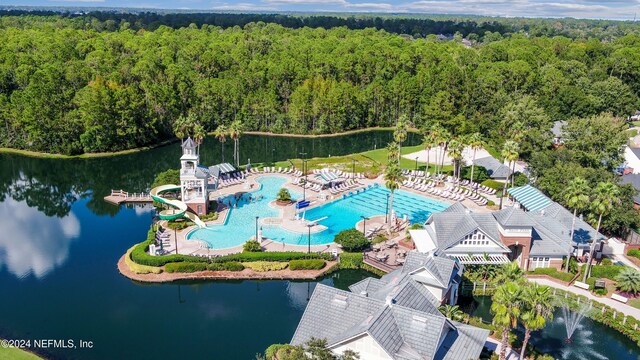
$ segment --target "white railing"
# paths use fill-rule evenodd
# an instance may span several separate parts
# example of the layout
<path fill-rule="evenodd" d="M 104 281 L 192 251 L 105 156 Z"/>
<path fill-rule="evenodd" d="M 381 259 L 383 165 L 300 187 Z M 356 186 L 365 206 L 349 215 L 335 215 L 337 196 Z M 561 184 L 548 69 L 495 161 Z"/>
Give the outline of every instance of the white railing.
<path fill-rule="evenodd" d="M 121 197 L 128 198 L 148 198 L 151 196 L 147 193 L 131 193 L 121 190 L 112 190 L 111 192 L 111 196 Z"/>

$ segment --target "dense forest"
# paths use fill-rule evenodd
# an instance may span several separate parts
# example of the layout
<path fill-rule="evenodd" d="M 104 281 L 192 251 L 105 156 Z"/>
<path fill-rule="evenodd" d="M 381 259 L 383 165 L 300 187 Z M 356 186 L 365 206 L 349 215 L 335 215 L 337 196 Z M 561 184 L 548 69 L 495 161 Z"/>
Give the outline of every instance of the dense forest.
<path fill-rule="evenodd" d="M 608 112 L 624 117 L 637 110 L 640 87 L 640 35 L 628 35 L 607 43 L 596 39 L 574 40 L 563 37 L 528 37 L 522 34 L 491 37 L 486 35 L 472 46 L 461 44 L 460 38 L 445 42 L 432 37 L 416 39 L 373 29 L 362 30 L 309 28 L 293 29 L 274 24 L 254 23 L 225 29 L 207 25 L 173 29 L 163 25 L 154 31 L 126 29 L 126 25 L 113 32 L 73 27 L 74 18 L 26 16 L 0 18 L 0 96 L 0 146 L 68 154 L 118 150 L 151 144 L 173 136 L 174 121 L 190 115 L 208 131 L 237 120 L 243 123 L 243 129 L 295 133 L 328 133 L 367 127 L 393 125 L 401 115 L 406 115 L 416 128 L 437 120 L 453 134 L 479 132 L 500 145 L 519 115 L 522 127 L 535 129 L 529 140 L 543 142 L 553 121 Z"/>

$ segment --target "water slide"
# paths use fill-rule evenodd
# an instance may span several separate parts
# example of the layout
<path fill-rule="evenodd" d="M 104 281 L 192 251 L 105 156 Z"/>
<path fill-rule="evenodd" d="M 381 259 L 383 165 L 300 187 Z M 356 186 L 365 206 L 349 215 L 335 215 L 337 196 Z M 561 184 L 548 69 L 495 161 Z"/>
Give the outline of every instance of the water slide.
<path fill-rule="evenodd" d="M 177 209 L 164 210 L 160 212 L 159 217 L 164 220 L 172 220 L 183 217 L 192 221 L 201 228 L 206 227 L 206 224 L 195 214 L 188 212 L 188 206 L 182 201 L 178 200 L 166 199 L 160 195 L 162 192 L 180 190 L 180 185 L 167 184 L 169 185 L 162 185 L 151 189 L 150 194 L 153 200 L 173 207 Z"/>

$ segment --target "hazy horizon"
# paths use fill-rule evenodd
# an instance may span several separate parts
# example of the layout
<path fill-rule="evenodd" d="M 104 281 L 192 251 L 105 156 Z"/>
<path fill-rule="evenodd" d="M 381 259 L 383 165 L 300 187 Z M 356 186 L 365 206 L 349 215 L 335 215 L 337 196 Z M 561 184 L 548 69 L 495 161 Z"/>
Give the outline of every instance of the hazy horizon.
<path fill-rule="evenodd" d="M 452 15 L 510 17 L 543 18 L 561 18 L 568 17 L 584 19 L 634 20 L 638 9 L 640 9 L 640 0 L 621 0 L 607 1 L 583 0 L 579 1 L 499 0 L 416 0 L 412 1 L 396 0 L 248 0 L 235 1 L 215 0 L 146 0 L 136 3 L 125 0 L 8 0 L 0 5 L 6 7 L 12 6 L 89 8 L 99 10 L 107 8 L 195 11 L 218 11 L 267 12 L 276 13 L 281 12 L 330 13 L 379 14 Z"/>

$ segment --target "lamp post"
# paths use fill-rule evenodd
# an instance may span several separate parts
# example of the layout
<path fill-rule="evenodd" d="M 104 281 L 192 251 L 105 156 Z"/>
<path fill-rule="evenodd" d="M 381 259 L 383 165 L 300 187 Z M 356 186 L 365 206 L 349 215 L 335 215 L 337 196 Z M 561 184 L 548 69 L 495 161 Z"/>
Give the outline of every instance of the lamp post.
<path fill-rule="evenodd" d="M 255 224 L 256 238 L 255 236 L 256 241 L 260 242 L 260 240 L 258 238 L 258 226 L 259 216 L 257 216 L 255 218 L 256 220 Z"/>
<path fill-rule="evenodd" d="M 271 157 L 271 161 L 273 164 L 274 160 L 274 154 L 275 148 L 272 148 Z"/>
<path fill-rule="evenodd" d="M 416 157 L 415 160 L 415 169 L 417 172 L 418 166 L 418 157 Z"/>
<path fill-rule="evenodd" d="M 366 238 L 366 221 L 370 219 L 369 218 L 364 216 L 360 216 L 363 220 L 363 235 L 364 233 Z"/>
<path fill-rule="evenodd" d="M 176 254 L 178 254 L 177 236 L 177 232 L 175 226 L 174 228 L 174 238 L 175 242 Z"/>
<path fill-rule="evenodd" d="M 308 230 L 308 254 L 310 254 L 310 231 L 311 227 L 312 227 L 316 224 L 307 224 Z"/>
<path fill-rule="evenodd" d="M 388 223 L 389 204 L 389 199 L 390 195 L 391 194 L 387 193 L 386 203 L 385 214 L 385 223 Z"/>

